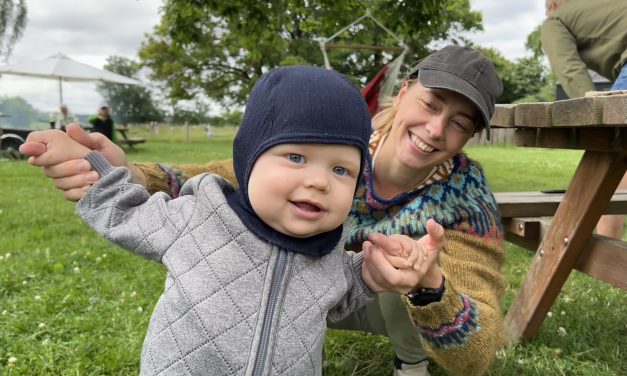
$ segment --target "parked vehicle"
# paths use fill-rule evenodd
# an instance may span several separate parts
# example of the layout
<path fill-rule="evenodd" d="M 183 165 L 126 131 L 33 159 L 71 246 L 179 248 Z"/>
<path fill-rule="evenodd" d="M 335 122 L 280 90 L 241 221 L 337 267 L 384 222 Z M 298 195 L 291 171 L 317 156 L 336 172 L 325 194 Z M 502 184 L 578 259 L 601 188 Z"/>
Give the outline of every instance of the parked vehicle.
<path fill-rule="evenodd" d="M 25 157 L 19 153 L 19 146 L 26 141 L 25 140 L 29 133 L 33 131 L 29 129 L 7 128 L 0 128 L 0 156 L 15 159 L 20 159 Z"/>

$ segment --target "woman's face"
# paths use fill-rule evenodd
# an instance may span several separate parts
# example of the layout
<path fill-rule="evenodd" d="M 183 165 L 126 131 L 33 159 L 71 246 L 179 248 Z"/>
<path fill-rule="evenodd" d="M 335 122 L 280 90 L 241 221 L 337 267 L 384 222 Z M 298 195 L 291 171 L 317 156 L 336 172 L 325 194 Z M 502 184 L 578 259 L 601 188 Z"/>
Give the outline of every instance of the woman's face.
<path fill-rule="evenodd" d="M 469 100 L 457 93 L 442 89 L 431 89 L 423 87 L 418 81 L 412 84 L 405 82 L 394 102 L 397 112 L 394 118 L 391 130 L 385 142 L 385 147 L 391 147 L 394 151 L 396 160 L 400 162 L 411 169 L 423 172 L 448 159 L 458 153 L 475 131 L 478 123 L 479 115 L 475 107 Z"/>

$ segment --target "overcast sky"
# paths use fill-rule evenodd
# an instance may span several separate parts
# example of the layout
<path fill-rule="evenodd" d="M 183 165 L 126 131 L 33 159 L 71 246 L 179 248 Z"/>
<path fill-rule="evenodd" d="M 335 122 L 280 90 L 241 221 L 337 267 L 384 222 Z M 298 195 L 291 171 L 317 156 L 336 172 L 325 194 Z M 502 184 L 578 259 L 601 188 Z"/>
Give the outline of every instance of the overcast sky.
<path fill-rule="evenodd" d="M 16 46 L 8 64 L 46 57 L 61 52 L 75 60 L 102 68 L 107 57 L 113 55 L 135 58 L 145 33 L 150 33 L 159 20 L 159 9 L 163 0 L 105 0 L 101 1 L 53 0 L 26 0 L 29 13 L 28 25 L 23 37 Z M 545 0 L 471 0 L 472 9 L 483 13 L 484 32 L 469 34 L 470 38 L 480 45 L 495 48 L 511 61 L 530 54 L 524 47 L 526 36 L 543 20 Z M 20 96 L 42 111 L 55 112 L 59 103 L 58 82 L 51 80 L 3 75 L 0 79 L 0 96 Z M 64 101 L 75 114 L 86 114 L 94 112 L 102 98 L 97 94 L 93 83 L 63 83 Z"/>

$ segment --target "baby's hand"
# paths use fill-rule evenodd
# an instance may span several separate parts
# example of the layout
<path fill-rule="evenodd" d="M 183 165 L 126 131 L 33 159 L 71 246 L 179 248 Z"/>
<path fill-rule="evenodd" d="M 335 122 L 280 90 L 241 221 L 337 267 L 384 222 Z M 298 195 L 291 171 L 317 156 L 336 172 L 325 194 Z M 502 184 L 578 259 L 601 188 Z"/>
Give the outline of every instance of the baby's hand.
<path fill-rule="evenodd" d="M 31 132 L 28 136 L 25 143 L 21 145 L 19 149 L 22 154 L 30 157 L 28 160 L 29 164 L 42 167 L 58 164 L 65 161 L 83 158 L 92 150 L 73 140 L 64 132 L 60 130 L 47 130 Z"/>
<path fill-rule="evenodd" d="M 423 280 L 427 280 L 427 285 L 439 282 L 432 282 L 442 277 L 437 264 L 438 253 L 444 246 L 444 229 L 431 218 L 426 225 L 428 234 L 417 240 L 404 235 L 394 235 L 387 237 L 381 234 L 371 234 L 368 241 L 364 242 L 363 248 L 364 252 L 363 279 L 374 292 L 391 291 L 402 293 L 407 293 L 422 284 Z"/>

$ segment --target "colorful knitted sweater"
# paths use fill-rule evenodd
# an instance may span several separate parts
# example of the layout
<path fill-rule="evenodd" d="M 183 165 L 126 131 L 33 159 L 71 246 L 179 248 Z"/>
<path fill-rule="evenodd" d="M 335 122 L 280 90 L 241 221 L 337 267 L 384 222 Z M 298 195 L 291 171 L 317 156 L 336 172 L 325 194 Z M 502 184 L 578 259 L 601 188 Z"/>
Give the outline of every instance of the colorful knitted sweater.
<path fill-rule="evenodd" d="M 464 375 L 481 375 L 488 369 L 498 349 L 503 342 L 500 304 L 506 281 L 500 271 L 504 258 L 502 225 L 494 198 L 488 188 L 485 177 L 480 167 L 460 152 L 453 159 L 453 166 L 449 178 L 387 201 L 377 198 L 373 193 L 371 177 L 364 173 L 350 214 L 356 226 L 348 239 L 347 248 L 358 249 L 371 231 L 389 234 L 401 233 L 417 239 L 426 233 L 426 221 L 432 217 L 445 228 L 446 244 L 439 258 L 440 267 L 446 278 L 444 295 L 440 302 L 429 304 L 423 307 L 416 307 L 406 300 L 406 304 L 415 325 L 423 340 L 422 345 L 432 360 L 453 374 Z M 147 177 L 150 191 L 160 190 L 176 195 L 170 188 L 176 189 L 182 182 L 200 171 L 221 172 L 231 181 L 235 181 L 229 161 L 202 166 L 175 168 L 151 164 L 137 165 Z"/>

